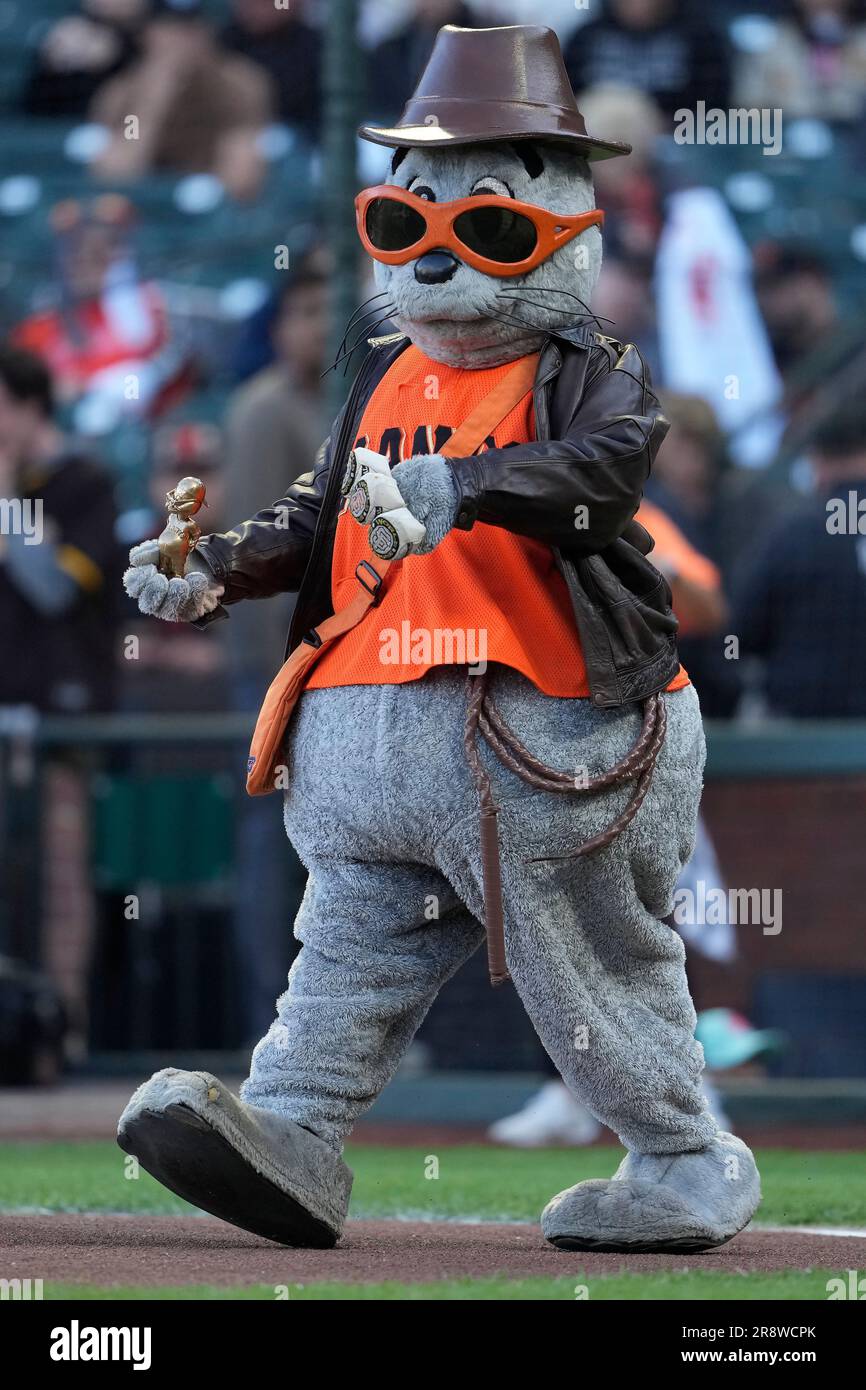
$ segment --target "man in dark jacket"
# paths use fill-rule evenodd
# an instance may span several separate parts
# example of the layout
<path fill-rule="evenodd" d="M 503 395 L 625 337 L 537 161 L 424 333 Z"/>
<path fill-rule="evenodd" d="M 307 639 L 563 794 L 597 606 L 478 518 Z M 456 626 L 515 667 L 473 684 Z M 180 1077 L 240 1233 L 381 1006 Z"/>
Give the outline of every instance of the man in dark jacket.
<path fill-rule="evenodd" d="M 115 512 L 112 483 L 101 467 L 62 434 L 54 421 L 51 377 L 40 359 L 28 352 L 3 346 L 0 350 L 0 618 L 0 648 L 6 655 L 0 670 L 0 704 L 27 704 L 44 711 L 78 713 L 110 709 L 114 693 L 113 634 L 119 554 L 114 534 Z"/>
<path fill-rule="evenodd" d="M 229 21 L 220 36 L 223 47 L 248 59 L 269 74 L 274 86 L 279 118 L 289 124 L 300 127 L 308 136 L 315 137 L 318 133 L 321 111 L 322 40 L 320 31 L 303 21 L 295 4 L 275 4 L 273 0 L 232 0 Z"/>
<path fill-rule="evenodd" d="M 704 101 L 707 109 L 729 106 L 730 66 L 725 38 L 718 28 L 705 18 L 707 8 L 691 0 L 607 0 L 603 13 L 575 31 L 564 53 L 569 78 L 578 94 L 597 84 L 626 83 L 652 96 L 669 119 L 681 108 L 694 110 L 697 102 Z"/>
<path fill-rule="evenodd" d="M 24 706 L 48 714 L 83 714 L 110 710 L 114 700 L 116 587 L 119 570 L 112 483 L 100 467 L 63 435 L 53 420 L 52 380 L 42 360 L 26 351 L 0 346 L 0 652 L 0 706 Z M 40 894 L 46 910 L 39 931 L 41 962 L 61 991 L 69 1014 L 77 1055 L 83 1050 L 87 1033 L 88 981 L 93 915 L 87 836 L 88 787 L 75 758 L 63 752 L 49 758 L 43 770 L 40 877 Z M 33 927 L 26 908 L 15 900 L 14 874 L 7 874 L 7 902 L 14 928 Z"/>
<path fill-rule="evenodd" d="M 866 718 L 866 411 L 859 401 L 836 413 L 817 431 L 810 455 L 816 489 L 814 497 L 798 511 L 784 518 L 765 540 L 738 591 L 732 632 L 740 637 L 740 655 L 762 658 L 763 689 L 772 712 L 790 717 L 819 719 Z"/>

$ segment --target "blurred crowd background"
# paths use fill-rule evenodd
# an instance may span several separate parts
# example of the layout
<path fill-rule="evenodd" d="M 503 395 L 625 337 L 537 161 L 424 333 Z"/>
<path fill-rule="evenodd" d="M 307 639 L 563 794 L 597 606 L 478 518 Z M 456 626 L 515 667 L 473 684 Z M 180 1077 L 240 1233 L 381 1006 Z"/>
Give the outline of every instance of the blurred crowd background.
<path fill-rule="evenodd" d="M 141 619 L 121 593 L 119 575 L 129 546 L 158 532 L 167 491 L 184 474 L 208 485 L 205 530 L 224 529 L 283 493 L 308 467 L 361 350 L 326 375 L 344 326 L 333 307 L 336 264 L 324 221 L 334 164 L 327 106 L 328 39 L 348 8 L 325 0 L 0 0 L 0 497 L 44 498 L 47 544 L 3 537 L 0 551 L 1 947 L 9 999 L 22 997 L 31 969 L 44 970 L 63 998 L 69 1058 L 136 1050 L 243 1048 L 270 1019 L 292 949 L 289 926 L 304 881 L 285 839 L 275 797 L 251 805 L 238 796 L 250 717 L 282 655 L 290 599 L 235 609 L 231 621 L 204 633 Z M 556 29 L 588 129 L 634 147 L 632 157 L 595 165 L 597 201 L 606 210 L 605 263 L 593 308 L 603 331 L 637 343 L 650 362 L 672 426 L 646 496 L 684 631 L 683 658 L 736 765 L 736 731 L 809 720 L 790 777 L 802 776 L 803 749 L 850 720 L 828 770 L 843 775 L 866 718 L 866 5 L 859 0 L 363 0 L 356 7 L 357 116 L 397 117 L 442 24 L 546 23 Z M 468 1037 L 467 999 L 479 982 L 457 985 L 429 1024 L 426 1045 L 439 1065 L 534 1065 L 533 1042 L 495 1000 L 510 1045 L 490 1060 Z M 781 111 L 782 147 L 682 142 L 677 111 L 734 107 Z M 358 143 L 354 191 L 384 177 L 387 152 Z M 826 958 L 849 980 L 836 1019 L 849 1016 L 854 925 Z M 821 842 L 820 826 L 839 801 L 828 792 L 787 852 Z M 759 970 L 737 977 L 730 995 L 779 1021 L 759 998 Z M 746 816 L 749 792 L 715 816 L 735 861 L 737 816 Z M 860 917 L 854 847 L 837 894 Z M 845 534 L 829 534 L 826 499 L 845 498 Z M 817 934 L 827 907 L 827 883 L 812 887 L 810 923 Z M 792 1069 L 821 1071 L 820 1049 L 803 1043 Z M 866 1047 L 823 1074 L 866 1068 Z M 354 303 L 371 293 L 359 251 Z"/>

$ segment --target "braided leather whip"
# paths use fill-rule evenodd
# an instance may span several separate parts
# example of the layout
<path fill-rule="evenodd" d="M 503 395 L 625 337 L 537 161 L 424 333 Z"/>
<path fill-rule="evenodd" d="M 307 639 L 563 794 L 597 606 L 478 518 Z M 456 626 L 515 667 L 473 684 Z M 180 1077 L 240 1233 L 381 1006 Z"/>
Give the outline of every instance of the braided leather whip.
<path fill-rule="evenodd" d="M 498 808 L 495 803 L 490 778 L 480 758 L 477 737 L 479 732 L 503 764 L 529 785 L 550 792 L 592 795 L 631 781 L 635 787 L 626 808 L 604 829 L 566 854 L 541 856 L 525 862 L 530 863 L 576 859 L 603 849 L 615 840 L 637 815 L 650 787 L 653 771 L 666 734 L 666 708 L 660 692 L 644 700 L 642 726 L 634 745 L 610 770 L 579 783 L 573 775 L 547 766 L 531 754 L 502 718 L 488 689 L 488 675 L 468 676 L 468 697 L 464 736 L 464 750 L 479 796 L 482 865 L 489 972 L 494 987 L 510 979 L 506 961 L 497 821 Z"/>

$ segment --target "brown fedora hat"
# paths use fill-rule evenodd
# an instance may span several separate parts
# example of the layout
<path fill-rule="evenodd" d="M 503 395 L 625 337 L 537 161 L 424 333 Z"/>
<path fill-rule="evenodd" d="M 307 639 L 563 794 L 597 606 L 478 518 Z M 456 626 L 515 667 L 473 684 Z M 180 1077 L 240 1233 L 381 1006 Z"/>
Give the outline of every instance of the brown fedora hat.
<path fill-rule="evenodd" d="M 535 138 L 570 146 L 592 161 L 630 153 L 630 144 L 599 140 L 588 135 L 565 69 L 556 33 L 544 26 L 520 25 L 473 30 L 446 24 L 439 32 L 429 59 L 416 88 L 396 125 L 391 127 L 361 126 L 358 133 L 368 141 L 392 147 L 440 147 Z"/>

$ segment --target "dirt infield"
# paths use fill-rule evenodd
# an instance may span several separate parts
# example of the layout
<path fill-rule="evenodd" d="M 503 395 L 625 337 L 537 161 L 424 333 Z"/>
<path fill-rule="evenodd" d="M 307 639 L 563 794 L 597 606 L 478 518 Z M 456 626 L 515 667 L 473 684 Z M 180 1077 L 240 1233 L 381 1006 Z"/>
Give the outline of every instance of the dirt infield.
<path fill-rule="evenodd" d="M 767 1231 L 747 1232 L 715 1252 L 693 1256 L 614 1255 L 560 1252 L 544 1244 L 537 1226 L 523 1225 L 350 1221 L 341 1244 L 332 1251 L 289 1250 L 208 1218 L 60 1214 L 56 1215 L 0 1215 L 0 1239 L 5 1277 L 42 1278 L 45 1282 L 86 1283 L 103 1286 L 209 1284 L 221 1286 L 326 1282 L 369 1283 L 390 1280 L 415 1283 L 465 1276 L 566 1276 L 574 1270 L 599 1275 L 620 1271 L 653 1272 L 665 1269 L 744 1273 L 813 1268 L 839 1270 L 860 1267 L 865 1247 L 862 1238 Z"/>

